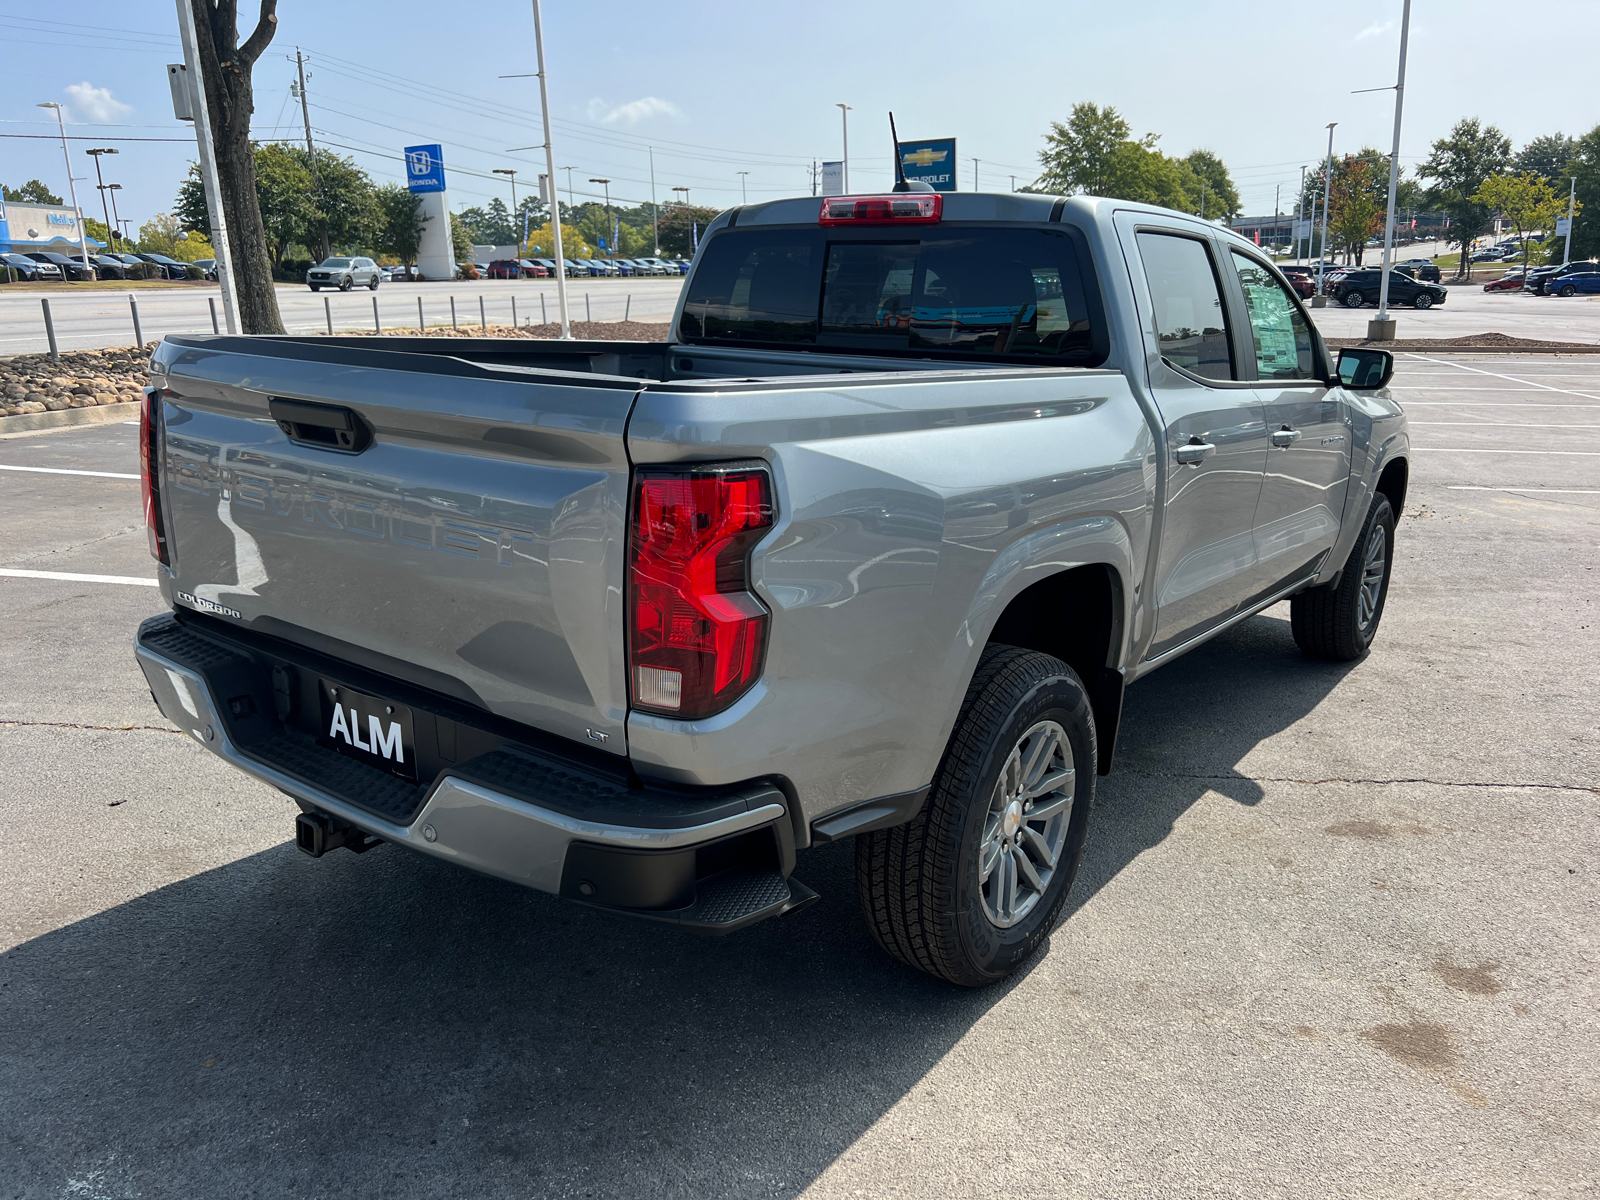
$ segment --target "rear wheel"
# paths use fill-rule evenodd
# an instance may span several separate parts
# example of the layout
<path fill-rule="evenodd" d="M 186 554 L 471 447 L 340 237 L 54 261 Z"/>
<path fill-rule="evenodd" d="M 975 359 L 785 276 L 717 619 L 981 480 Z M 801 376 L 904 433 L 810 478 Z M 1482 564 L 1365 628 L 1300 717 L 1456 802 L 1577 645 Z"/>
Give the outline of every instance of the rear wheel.
<path fill-rule="evenodd" d="M 1050 656 L 1010 646 L 990 645 L 983 653 L 921 815 L 908 824 L 858 836 L 856 843 L 857 890 L 867 922 L 879 944 L 900 961 L 955 984 L 981 987 L 1009 976 L 1040 948 L 1060 913 L 1082 853 L 1095 784 L 1096 746 L 1092 713 L 1082 683 L 1068 665 Z"/>
<path fill-rule="evenodd" d="M 1575 285 L 1568 284 L 1561 287 L 1558 294 L 1563 297 L 1570 297 L 1576 294 L 1577 290 Z"/>
<path fill-rule="evenodd" d="M 1333 661 L 1350 661 L 1360 658 L 1373 642 L 1383 613 L 1392 566 L 1395 523 L 1393 510 L 1387 498 L 1380 495 L 1374 502 L 1360 534 L 1335 586 L 1309 589 L 1291 598 L 1291 626 L 1296 645 L 1308 656 Z"/>
<path fill-rule="evenodd" d="M 1432 296 L 1426 293 L 1418 293 L 1412 302 L 1415 309 L 1424 310 L 1431 308 L 1434 302 Z"/>
<path fill-rule="evenodd" d="M 1345 292 L 1342 298 L 1342 302 L 1346 307 L 1353 308 L 1358 308 L 1362 307 L 1365 301 L 1363 293 L 1358 289 L 1352 289 Z"/>

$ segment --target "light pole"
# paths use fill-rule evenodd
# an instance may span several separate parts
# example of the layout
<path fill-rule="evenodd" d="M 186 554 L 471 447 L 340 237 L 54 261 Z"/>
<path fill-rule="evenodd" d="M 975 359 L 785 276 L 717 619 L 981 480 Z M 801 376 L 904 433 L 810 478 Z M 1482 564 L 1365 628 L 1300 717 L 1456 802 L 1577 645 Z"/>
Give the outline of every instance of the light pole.
<path fill-rule="evenodd" d="M 746 181 L 749 171 L 740 171 L 736 173 L 741 177 L 741 190 L 742 204 L 748 204 Z"/>
<path fill-rule="evenodd" d="M 105 185 L 105 193 L 110 195 L 111 209 L 113 222 L 111 226 L 112 234 L 113 243 L 119 235 L 119 231 L 123 223 L 118 214 L 115 196 L 115 192 L 122 189 L 122 185 L 115 183 Z M 125 233 L 122 235 L 124 242 L 126 241 Z"/>
<path fill-rule="evenodd" d="M 1334 130 L 1338 122 L 1328 123 L 1328 151 L 1326 160 L 1323 195 L 1321 253 L 1318 260 L 1316 294 L 1313 298 L 1313 307 L 1326 307 L 1327 298 L 1323 291 L 1323 282 L 1327 244 L 1327 233 L 1329 200 L 1331 189 L 1332 153 Z"/>
<path fill-rule="evenodd" d="M 1570 252 L 1575 203 L 1575 189 L 1576 177 L 1570 177 L 1569 194 L 1569 207 L 1567 217 L 1567 231 L 1565 237 L 1565 245 L 1563 257 L 1563 266 L 1570 264 Z"/>
<path fill-rule="evenodd" d="M 55 102 L 42 102 L 37 107 L 54 109 L 58 118 L 63 154 L 68 176 L 69 190 L 77 223 L 80 248 L 80 257 L 86 270 L 92 271 L 88 262 L 86 244 L 86 237 L 81 210 L 78 205 L 65 132 L 64 119 L 62 106 Z"/>
<path fill-rule="evenodd" d="M 603 184 L 605 195 L 606 228 L 608 237 L 612 243 L 617 240 L 612 229 L 609 198 L 609 178 L 591 177 L 588 182 Z M 618 251 L 614 243 L 610 248 L 610 254 L 614 257 Z"/>
<path fill-rule="evenodd" d="M 1395 227 L 1400 141 L 1411 0 L 1404 0 L 1397 76 L 1393 138 L 1388 187 L 1382 267 L 1380 282 L 1379 310 L 1376 318 L 1369 322 L 1368 338 L 1374 340 L 1394 340 L 1397 323 L 1389 319 L 1387 308 Z"/>
<path fill-rule="evenodd" d="M 660 254 L 658 222 L 658 212 L 656 200 L 656 187 L 653 163 L 653 147 L 647 148 L 649 156 L 651 187 L 651 202 L 652 228 L 654 248 L 654 257 L 659 258 Z"/>
<path fill-rule="evenodd" d="M 560 169 L 567 171 L 569 178 L 569 207 L 575 210 L 576 208 L 572 173 L 574 168 L 570 166 L 566 166 Z"/>
<path fill-rule="evenodd" d="M 1306 199 L 1305 178 L 1306 168 L 1303 164 L 1300 170 L 1301 174 L 1300 187 L 1297 209 L 1297 224 L 1306 220 Z M 1301 260 L 1301 244 L 1297 228 L 1295 239 L 1295 255 L 1297 265 Z M 1309 251 L 1309 228 L 1306 242 Z"/>
<path fill-rule="evenodd" d="M 109 232 L 113 227 L 106 206 L 105 186 L 101 172 L 100 156 L 106 154 L 117 154 L 118 150 L 114 148 L 96 148 L 86 150 L 86 153 L 92 156 L 94 160 L 97 174 L 97 189 L 101 192 L 103 212 L 103 217 L 108 230 L 108 242 L 110 241 Z M 112 248 L 108 245 L 108 249 Z"/>
<path fill-rule="evenodd" d="M 850 194 L 848 171 L 848 113 L 852 107 L 840 101 L 835 105 L 841 109 L 843 137 L 842 184 L 845 194 Z"/>
<path fill-rule="evenodd" d="M 493 173 L 507 175 L 510 180 L 512 205 L 511 210 L 514 233 L 517 208 L 516 203 L 515 183 L 516 169 L 504 168 L 492 168 Z M 518 238 L 518 255 L 522 254 L 522 241 L 519 233 Z"/>
<path fill-rule="evenodd" d="M 676 186 L 670 190 L 677 193 L 682 193 L 682 202 L 686 207 L 689 202 L 690 187 Z"/>
<path fill-rule="evenodd" d="M 973 157 L 974 169 L 974 192 L 979 191 L 979 158 Z"/>
<path fill-rule="evenodd" d="M 1010 176 L 1011 186 L 1011 192 L 1016 192 L 1016 185 L 1015 183 L 1016 177 L 1014 174 Z"/>
<path fill-rule="evenodd" d="M 546 70 L 543 46 L 540 0 L 531 0 L 534 26 L 545 157 L 554 210 L 552 224 L 555 271 L 562 339 L 571 339 L 566 286 L 566 273 L 558 199 L 555 195 L 555 171 Z M 569 198 L 571 188 L 569 167 Z"/>

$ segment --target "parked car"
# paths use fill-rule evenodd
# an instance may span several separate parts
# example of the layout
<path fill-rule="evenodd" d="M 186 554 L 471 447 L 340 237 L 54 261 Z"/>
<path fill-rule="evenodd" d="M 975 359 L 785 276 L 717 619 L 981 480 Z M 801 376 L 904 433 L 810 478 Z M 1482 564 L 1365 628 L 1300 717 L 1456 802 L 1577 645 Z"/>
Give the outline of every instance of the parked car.
<path fill-rule="evenodd" d="M 1569 275 L 1600 270 L 1600 266 L 1592 261 L 1577 260 L 1563 265 L 1546 267 L 1530 270 L 1528 277 L 1524 284 L 1524 289 L 1538 294 L 1553 294 L 1559 285 L 1559 280 Z"/>
<path fill-rule="evenodd" d="M 513 259 L 498 259 L 490 262 L 487 266 L 485 277 L 492 279 L 514 279 L 523 277 L 523 271 L 520 261 Z"/>
<path fill-rule="evenodd" d="M 135 252 L 134 257 L 148 263 L 155 264 L 161 271 L 164 277 L 170 280 L 184 280 L 188 278 L 187 265 L 169 257 L 158 253 L 144 252 Z"/>
<path fill-rule="evenodd" d="M 97 278 L 104 280 L 125 280 L 129 278 L 129 265 L 107 254 L 90 255 L 90 260 L 96 270 Z"/>
<path fill-rule="evenodd" d="M 11 252 L 0 255 L 0 265 L 8 266 L 18 271 L 24 281 L 31 282 L 60 282 L 63 277 L 60 269 L 55 263 L 38 261 L 21 252 Z"/>
<path fill-rule="evenodd" d="M 72 258 L 57 252 L 34 251 L 24 253 L 36 262 L 53 264 L 58 268 L 63 278 L 68 282 L 92 281 L 98 278 L 93 264 L 86 266 L 80 258 Z"/>
<path fill-rule="evenodd" d="M 1561 297 L 1570 297 L 1580 293 L 1593 294 L 1600 293 L 1600 271 L 1591 270 L 1586 272 L 1577 272 L 1558 277 L 1553 286 L 1547 282 L 1547 290 L 1553 290 L 1554 294 Z"/>
<path fill-rule="evenodd" d="M 382 271 L 372 259 L 364 257 L 331 256 L 307 271 L 306 281 L 311 291 L 316 292 L 325 286 L 347 292 L 356 286 L 363 286 L 376 291 L 382 280 Z"/>
<path fill-rule="evenodd" d="M 1508 272 L 1498 279 L 1489 282 L 1483 285 L 1483 291 L 1488 292 L 1499 292 L 1522 291 L 1526 276 L 1526 272 L 1518 270 Z"/>
<path fill-rule="evenodd" d="M 530 259 L 517 260 L 522 267 L 524 276 L 530 278 L 552 278 L 552 267 L 544 265 L 542 261 Z"/>
<path fill-rule="evenodd" d="M 1368 303 L 1376 303 L 1380 293 L 1381 268 L 1356 268 L 1345 273 L 1328 290 L 1328 294 L 1336 301 L 1348 307 L 1359 308 Z M 1393 269 L 1390 273 L 1388 299 L 1392 304 L 1408 304 L 1414 308 L 1425 309 L 1447 302 L 1448 292 L 1443 286 L 1418 281 L 1403 270 Z"/>
<path fill-rule="evenodd" d="M 1299 297 L 1303 299 L 1310 299 L 1315 293 L 1315 283 L 1310 276 L 1300 272 L 1285 272 L 1284 277 Z"/>
<path fill-rule="evenodd" d="M 853 837 L 854 892 L 877 942 L 900 961 L 958 985 L 991 985 L 1022 968 L 1060 920 L 1093 821 L 1098 774 L 1112 771 L 1125 685 L 1163 688 L 1158 668 L 1287 597 L 1293 638 L 1307 658 L 1351 662 L 1369 653 L 1382 619 L 1410 458 L 1406 415 L 1386 390 L 1394 358 L 1372 347 L 1330 353 L 1301 305 L 1253 243 L 1168 209 L 1085 197 L 1011 196 L 999 222 L 991 196 L 897 194 L 831 203 L 808 196 L 752 205 L 709 222 L 666 342 L 482 344 L 417 338 L 375 355 L 364 338 L 230 339 L 170 334 L 154 351 L 141 422 L 144 517 L 165 609 L 138 629 L 135 652 L 156 706 L 183 734 L 266 788 L 213 790 L 219 805 L 186 815 L 186 838 L 241 819 L 230 806 L 296 803 L 295 844 L 310 857 L 385 843 L 589 906 L 678 929 L 729 933 L 806 905 L 810 848 Z M 454 903 L 435 872 L 383 871 L 394 906 Z M 1296 689 L 1256 640 L 1231 669 L 1265 688 Z M 517 912 L 531 945 L 554 914 L 541 904 Z M 319 915 L 335 923 L 349 888 L 319 890 Z M 233 932 L 232 954 L 268 953 L 253 927 Z M 305 871 L 278 871 L 281 887 L 318 888 Z M 1233 695 L 1216 695 L 1213 722 L 1225 731 Z M 497 887 L 472 893 L 476 907 L 509 902 Z M 288 986 L 286 1004 L 320 985 L 313 977 Z"/>
<path fill-rule="evenodd" d="M 205 279 L 215 282 L 218 278 L 216 260 L 212 258 L 206 258 L 193 261 L 192 265 L 201 270 Z"/>
<path fill-rule="evenodd" d="M 1441 282 L 1441 275 L 1439 269 L 1430 259 L 1409 259 L 1402 262 L 1395 263 L 1393 269 L 1405 269 L 1415 278 L 1424 282 L 1437 283 Z"/>
<path fill-rule="evenodd" d="M 563 263 L 569 277 L 590 277 L 596 273 L 580 260 L 570 259 L 564 259 Z"/>

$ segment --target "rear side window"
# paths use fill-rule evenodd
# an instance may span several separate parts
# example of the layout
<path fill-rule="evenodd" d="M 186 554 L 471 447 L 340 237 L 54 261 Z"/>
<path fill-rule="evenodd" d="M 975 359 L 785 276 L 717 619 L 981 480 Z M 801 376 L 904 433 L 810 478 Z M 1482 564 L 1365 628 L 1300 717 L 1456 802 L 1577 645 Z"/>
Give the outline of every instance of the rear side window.
<path fill-rule="evenodd" d="M 1073 237 L 1067 230 L 990 227 L 942 227 L 925 231 L 875 230 L 874 235 L 832 236 L 825 230 L 730 230 L 706 243 L 685 304 L 679 335 L 693 342 L 740 341 L 864 350 L 875 353 L 949 354 L 954 357 L 1019 356 L 1077 363 L 1103 360 L 1103 336 Z"/>
<path fill-rule="evenodd" d="M 1308 380 L 1314 378 L 1311 332 L 1305 318 L 1286 290 L 1266 267 L 1245 255 L 1232 251 L 1232 260 L 1241 284 L 1250 323 L 1258 376 L 1262 380 Z"/>
<path fill-rule="evenodd" d="M 1206 245 L 1197 239 L 1176 235 L 1145 232 L 1137 234 L 1141 257 L 1154 303 L 1157 336 L 1161 355 L 1174 365 L 1203 378 L 1226 380 L 1234 378 L 1230 341 L 1220 287 Z"/>

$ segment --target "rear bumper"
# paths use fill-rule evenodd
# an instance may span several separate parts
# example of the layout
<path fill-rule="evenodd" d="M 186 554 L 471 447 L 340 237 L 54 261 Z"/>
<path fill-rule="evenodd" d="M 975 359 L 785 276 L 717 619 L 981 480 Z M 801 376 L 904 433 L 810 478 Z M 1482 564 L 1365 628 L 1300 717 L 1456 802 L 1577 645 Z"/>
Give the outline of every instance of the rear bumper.
<path fill-rule="evenodd" d="M 244 642 L 164 614 L 142 624 L 135 653 L 161 712 L 208 750 L 297 801 L 304 810 L 324 812 L 375 837 L 543 892 L 655 920 L 724 933 L 798 907 L 815 896 L 788 876 L 794 862 L 794 838 L 784 794 L 766 783 L 690 792 L 648 787 L 590 764 L 508 739 L 417 786 L 339 754 L 280 716 L 273 686 L 293 663 L 264 641 Z M 297 665 L 320 675 L 331 669 L 322 661 Z"/>

